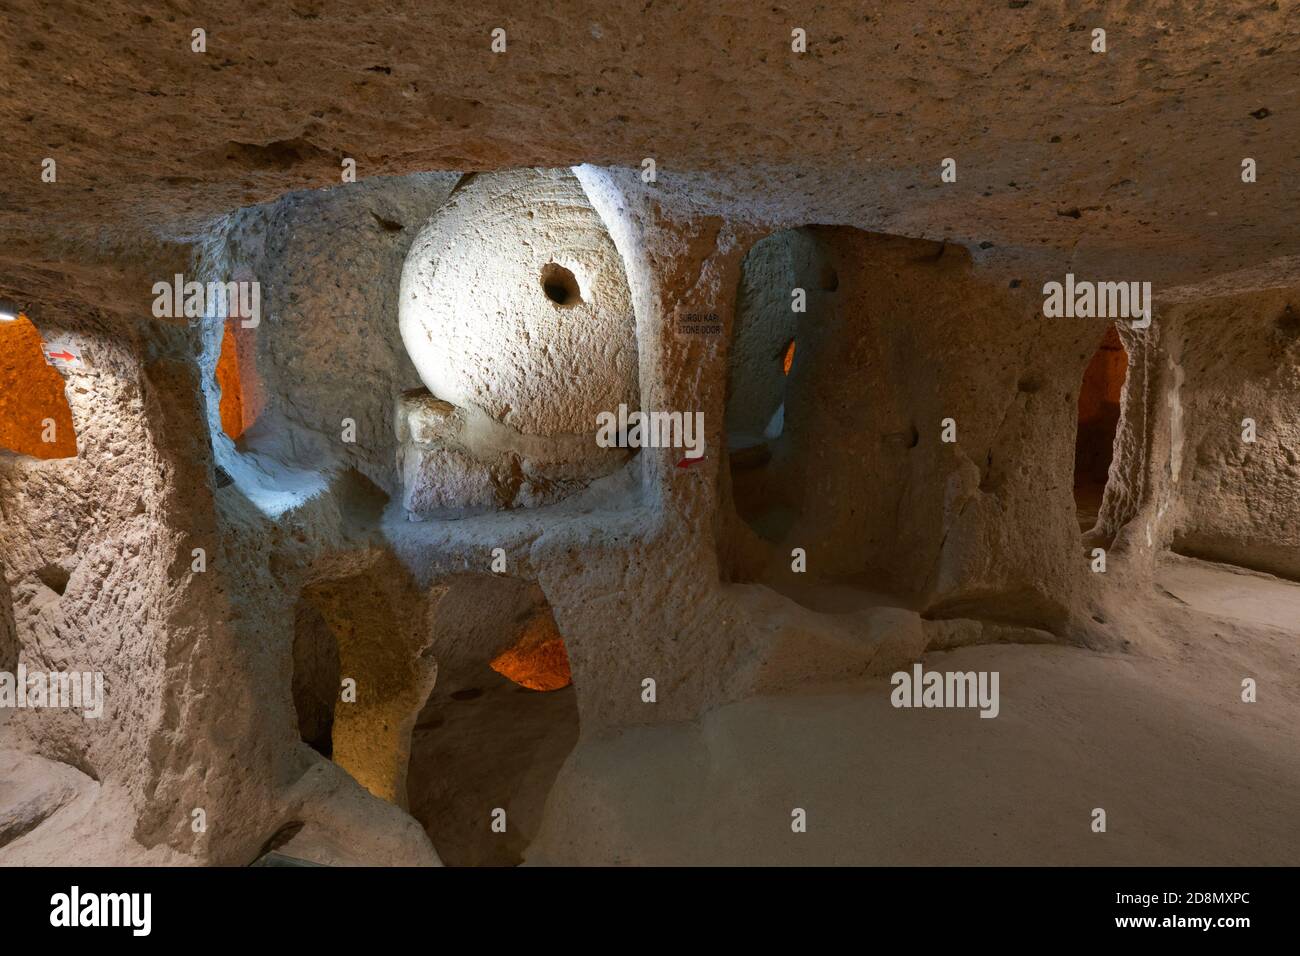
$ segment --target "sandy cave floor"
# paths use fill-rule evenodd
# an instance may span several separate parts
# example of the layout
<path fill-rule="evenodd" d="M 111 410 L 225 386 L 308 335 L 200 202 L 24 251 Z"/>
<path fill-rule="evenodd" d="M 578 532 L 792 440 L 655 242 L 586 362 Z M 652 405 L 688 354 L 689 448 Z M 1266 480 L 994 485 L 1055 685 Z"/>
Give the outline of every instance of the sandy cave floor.
<path fill-rule="evenodd" d="M 465 864 L 637 864 L 1174 865 L 1295 864 L 1300 857 L 1300 687 L 1295 622 L 1300 619 L 1300 583 L 1170 554 L 1161 565 L 1144 624 L 1124 655 L 1047 645 L 978 646 L 925 655 L 925 669 L 1000 672 L 1000 715 L 988 721 L 972 710 L 892 709 L 885 678 L 746 700 L 719 708 L 699 722 L 634 729 L 583 739 L 564 762 L 576 728 L 561 719 L 543 739 L 534 731 L 498 732 L 538 705 L 558 713 L 573 706 L 571 688 L 552 695 L 528 695 L 489 678 L 462 700 L 426 712 L 416 729 L 414 751 L 469 767 L 471 750 L 490 741 L 491 759 L 511 764 L 513 802 L 534 841 L 524 848 L 517 833 L 497 848 L 475 833 L 474 819 L 501 775 L 458 771 L 454 788 L 417 774 L 410 781 L 413 814 L 438 821 L 430 834 L 450 865 Z M 94 839 L 114 796 L 65 765 L 6 752 L 0 803 L 9 807 L 0 827 L 30 827 L 0 851 L 0 863 L 40 863 Z M 111 854 L 124 861 L 165 862 L 156 852 L 116 843 Z M 470 713 L 495 697 L 505 701 L 490 725 L 475 724 Z M 808 833 L 793 835 L 788 823 L 794 806 L 808 811 Z M 1258 703 L 1240 701 L 1241 680 L 1248 675 L 1258 681 Z M 1107 810 L 1107 833 L 1091 832 L 1091 813 L 1097 806 Z"/>
<path fill-rule="evenodd" d="M 1053 646 L 982 646 L 926 655 L 926 669 L 1000 671 L 1002 711 L 997 719 L 980 719 L 974 710 L 894 710 L 884 678 L 823 691 L 751 699 L 721 708 L 697 724 L 626 731 L 600 742 L 586 741 L 560 775 L 542 835 L 526 855 L 529 863 L 750 864 L 1146 864 L 1175 865 L 1293 864 L 1300 860 L 1300 694 L 1294 621 L 1300 619 L 1300 583 L 1172 556 L 1159 573 L 1148 634 L 1133 636 L 1135 654 L 1117 655 Z M 1245 705 L 1239 697 L 1244 675 L 1259 682 L 1259 703 Z M 808 810 L 808 833 L 792 834 L 789 824 L 791 807 Z M 1099 806 L 1108 812 L 1107 833 L 1090 832 L 1091 811 Z"/>

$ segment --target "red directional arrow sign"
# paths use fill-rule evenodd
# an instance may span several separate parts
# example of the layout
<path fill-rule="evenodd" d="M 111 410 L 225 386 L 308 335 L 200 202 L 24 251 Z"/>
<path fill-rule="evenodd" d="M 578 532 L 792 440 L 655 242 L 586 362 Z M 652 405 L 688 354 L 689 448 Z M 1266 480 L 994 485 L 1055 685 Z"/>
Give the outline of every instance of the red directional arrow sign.
<path fill-rule="evenodd" d="M 79 351 L 75 351 L 64 341 L 54 341 L 44 345 L 43 350 L 48 364 L 57 368 L 74 369 L 82 368 L 85 364 L 83 356 Z"/>

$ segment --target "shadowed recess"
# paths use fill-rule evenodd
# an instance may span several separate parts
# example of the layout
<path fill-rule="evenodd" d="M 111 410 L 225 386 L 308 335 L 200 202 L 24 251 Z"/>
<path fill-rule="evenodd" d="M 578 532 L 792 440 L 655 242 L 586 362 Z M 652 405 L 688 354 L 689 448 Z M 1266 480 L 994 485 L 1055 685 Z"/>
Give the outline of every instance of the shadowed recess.
<path fill-rule="evenodd" d="M 1115 326 L 1111 325 L 1107 329 L 1104 339 L 1085 370 L 1078 406 L 1078 425 L 1075 450 L 1074 491 L 1079 522 L 1082 531 L 1087 531 L 1095 525 L 1108 478 L 1120 416 L 1120 401 L 1126 374 L 1128 359 Z"/>

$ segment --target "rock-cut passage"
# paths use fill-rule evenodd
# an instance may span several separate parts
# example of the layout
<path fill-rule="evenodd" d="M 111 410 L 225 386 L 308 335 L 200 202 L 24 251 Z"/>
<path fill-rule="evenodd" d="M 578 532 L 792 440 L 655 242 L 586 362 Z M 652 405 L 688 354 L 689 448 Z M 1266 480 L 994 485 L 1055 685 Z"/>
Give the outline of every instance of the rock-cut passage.
<path fill-rule="evenodd" d="M 1079 400 L 1074 473 L 1074 491 L 1078 518 L 1081 530 L 1087 532 L 1096 524 L 1112 460 L 1114 443 L 1120 419 L 1120 402 L 1127 369 L 1128 358 L 1115 326 L 1111 325 L 1085 371 Z"/>
<path fill-rule="evenodd" d="M 568 655 L 552 611 L 538 587 L 521 582 L 499 579 L 461 583 L 439 605 L 446 626 L 459 640 L 440 661 L 437 682 L 420 712 L 413 731 L 407 784 L 410 812 L 423 826 L 446 865 L 515 865 L 521 862 L 541 823 L 543 809 L 560 768 L 577 741 L 579 731 L 577 699 L 571 682 Z"/>
<path fill-rule="evenodd" d="M 333 756 L 333 731 L 341 668 L 339 648 L 336 639 L 320 609 L 305 597 L 296 605 L 293 653 L 292 693 L 301 739 L 326 758 Z"/>
<path fill-rule="evenodd" d="M 788 460 L 801 443 L 789 434 L 786 426 L 808 412 L 804 407 L 791 412 L 790 403 L 808 405 L 814 390 L 808 385 L 809 367 L 804 367 L 817 351 L 799 340 L 798 333 L 807 341 L 809 326 L 825 325 L 833 308 L 839 281 L 824 244 L 831 232 L 791 228 L 758 241 L 744 261 L 738 299 L 736 329 L 730 352 L 729 387 L 725 426 L 734 498 L 738 513 L 763 537 L 778 542 L 794 521 L 800 500 L 790 487 Z M 804 312 L 792 309 L 791 292 L 801 290 Z"/>

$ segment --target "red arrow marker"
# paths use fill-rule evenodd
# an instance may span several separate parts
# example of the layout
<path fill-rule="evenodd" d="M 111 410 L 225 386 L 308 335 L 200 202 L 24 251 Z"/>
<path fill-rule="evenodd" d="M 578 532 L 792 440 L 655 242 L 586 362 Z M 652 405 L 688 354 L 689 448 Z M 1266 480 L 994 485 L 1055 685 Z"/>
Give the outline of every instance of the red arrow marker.
<path fill-rule="evenodd" d="M 676 467 L 681 469 L 688 468 L 703 461 L 705 456 L 701 456 L 698 458 L 685 457 L 677 463 Z"/>
<path fill-rule="evenodd" d="M 66 352 L 53 352 L 48 353 L 50 358 L 61 359 L 67 361 L 77 358 L 74 354 Z"/>

